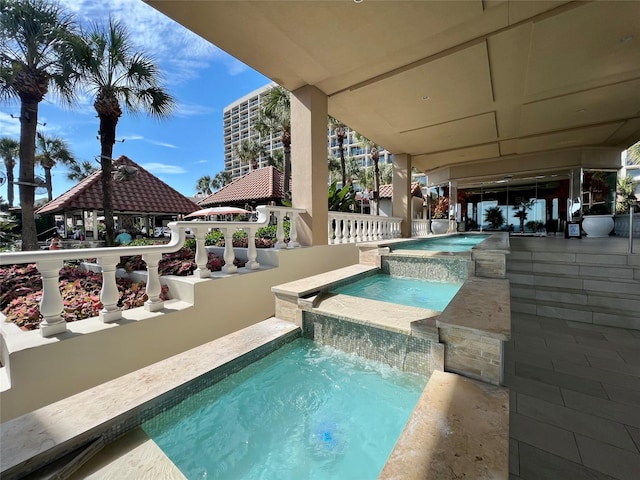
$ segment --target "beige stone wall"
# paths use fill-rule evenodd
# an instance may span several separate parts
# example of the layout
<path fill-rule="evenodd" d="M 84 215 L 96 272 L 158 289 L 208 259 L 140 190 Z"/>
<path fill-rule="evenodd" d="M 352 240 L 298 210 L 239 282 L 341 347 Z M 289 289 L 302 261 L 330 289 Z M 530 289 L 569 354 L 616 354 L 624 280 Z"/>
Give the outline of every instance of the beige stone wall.
<path fill-rule="evenodd" d="M 501 372 L 502 352 L 501 341 L 495 338 L 482 335 L 471 330 L 454 327 L 439 327 L 440 341 L 445 344 L 445 371 L 455 372 L 465 376 L 481 380 L 499 386 L 501 379 Z"/>

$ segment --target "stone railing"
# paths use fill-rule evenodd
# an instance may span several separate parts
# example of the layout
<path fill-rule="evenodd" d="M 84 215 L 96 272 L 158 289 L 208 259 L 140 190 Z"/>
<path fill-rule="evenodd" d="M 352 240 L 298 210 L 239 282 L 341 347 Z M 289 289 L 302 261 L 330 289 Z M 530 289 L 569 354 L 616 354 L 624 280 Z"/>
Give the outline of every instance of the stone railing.
<path fill-rule="evenodd" d="M 336 212 L 330 211 L 328 217 L 328 245 L 337 244 L 363 242 L 397 238 L 401 236 L 400 226 L 402 219 L 398 217 L 388 217 Z"/>
<path fill-rule="evenodd" d="M 118 305 L 119 295 L 116 280 L 116 268 L 122 256 L 141 255 L 147 266 L 146 291 L 148 298 L 143 307 L 149 311 L 160 311 L 164 306 L 164 302 L 160 299 L 161 285 L 158 270 L 158 264 L 163 254 L 178 251 L 184 244 L 186 237 L 185 229 L 189 229 L 194 233 L 196 244 L 195 262 L 197 267 L 193 275 L 199 278 L 208 278 L 212 273 L 207 268 L 208 255 L 205 245 L 205 237 L 210 230 L 217 229 L 223 232 L 225 240 L 224 258 L 225 264 L 221 269 L 226 273 L 236 273 L 238 268 L 234 265 L 233 234 L 238 230 L 244 230 L 248 237 L 247 261 L 245 268 L 249 270 L 256 270 L 261 266 L 256 260 L 255 236 L 259 228 L 269 225 L 272 219 L 277 222 L 276 242 L 275 248 L 294 248 L 298 246 L 297 240 L 296 222 L 298 215 L 305 210 L 282 207 L 261 206 L 257 208 L 258 216 L 257 221 L 234 222 L 224 221 L 209 222 L 205 221 L 182 221 L 169 223 L 171 238 L 168 244 L 148 246 L 134 246 L 73 249 L 65 249 L 53 251 L 32 251 L 5 253 L 0 256 L 0 265 L 35 263 L 42 277 L 43 292 L 40 303 L 40 312 L 43 318 L 40 324 L 41 336 L 48 337 L 66 331 L 66 322 L 62 316 L 64 308 L 59 285 L 59 273 L 65 261 L 92 258 L 97 258 L 102 272 L 102 285 L 100 299 L 103 307 L 98 316 L 104 322 L 113 322 L 122 318 L 122 313 Z M 285 243 L 283 221 L 286 216 L 290 219 L 290 231 L 289 242 Z"/>

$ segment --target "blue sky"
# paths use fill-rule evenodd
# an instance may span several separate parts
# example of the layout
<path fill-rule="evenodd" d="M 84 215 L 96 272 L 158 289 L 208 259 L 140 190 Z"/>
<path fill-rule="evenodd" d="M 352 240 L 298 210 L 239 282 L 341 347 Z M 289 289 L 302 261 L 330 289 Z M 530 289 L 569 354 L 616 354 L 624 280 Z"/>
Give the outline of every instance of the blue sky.
<path fill-rule="evenodd" d="M 203 175 L 213 176 L 224 169 L 223 152 L 223 110 L 229 104 L 269 82 L 267 78 L 225 53 L 139 0 L 61 0 L 61 5 L 74 14 L 78 22 L 87 25 L 95 21 L 107 21 L 109 14 L 126 24 L 136 47 L 155 58 L 165 77 L 166 88 L 177 100 L 178 108 L 171 118 L 159 121 L 142 114 L 134 116 L 125 111 L 117 126 L 117 139 L 126 141 L 114 145 L 113 158 L 125 155 L 186 196 L 194 195 L 196 181 Z M 100 150 L 100 145 L 96 137 L 99 125 L 93 105 L 93 98 L 85 97 L 71 110 L 58 104 L 54 97 L 48 96 L 40 103 L 39 122 L 46 123 L 40 130 L 48 135 L 59 137 L 67 141 L 76 159 L 94 161 Z M 0 107 L 0 136 L 9 136 L 19 140 L 19 121 L 10 116 L 19 117 L 19 105 L 2 103 Z M 65 166 L 58 166 L 53 171 L 54 198 L 74 186 L 66 178 Z M 0 190 L 0 195 L 6 199 L 5 187 Z"/>

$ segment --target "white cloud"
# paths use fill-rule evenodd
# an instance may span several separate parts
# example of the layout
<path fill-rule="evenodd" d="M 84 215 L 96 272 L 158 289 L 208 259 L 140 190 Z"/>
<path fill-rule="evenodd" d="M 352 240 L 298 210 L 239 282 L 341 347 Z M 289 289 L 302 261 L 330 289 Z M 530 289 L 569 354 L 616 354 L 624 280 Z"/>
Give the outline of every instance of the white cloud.
<path fill-rule="evenodd" d="M 137 48 L 154 57 L 162 67 L 168 84 L 178 84 L 197 77 L 200 71 L 208 67 L 211 62 L 220 62 L 227 68 L 229 75 L 235 75 L 247 69 L 245 65 L 202 38 L 140 0 L 111 0 L 107 2 L 100 0 L 61 0 L 61 4 L 70 12 L 74 14 L 79 23 L 86 27 L 95 23 L 94 19 L 100 19 L 100 23 L 107 23 L 109 15 L 126 25 L 133 43 Z"/>
<path fill-rule="evenodd" d="M 156 174 L 180 174 L 187 173 L 187 171 L 181 167 L 173 165 L 152 162 L 143 164 L 141 166 L 150 172 Z"/>
<path fill-rule="evenodd" d="M 144 140 L 144 137 L 141 135 L 126 135 L 121 137 L 122 140 L 129 141 Z"/>
<path fill-rule="evenodd" d="M 157 141 L 153 140 L 149 140 L 147 139 L 146 141 L 151 144 L 168 148 L 172 148 L 174 149 L 178 148 L 176 145 L 164 142 Z"/>
<path fill-rule="evenodd" d="M 204 105 L 192 104 L 179 103 L 175 111 L 174 110 L 174 115 L 180 117 L 186 117 L 204 115 L 208 115 L 216 112 L 216 109 Z"/>

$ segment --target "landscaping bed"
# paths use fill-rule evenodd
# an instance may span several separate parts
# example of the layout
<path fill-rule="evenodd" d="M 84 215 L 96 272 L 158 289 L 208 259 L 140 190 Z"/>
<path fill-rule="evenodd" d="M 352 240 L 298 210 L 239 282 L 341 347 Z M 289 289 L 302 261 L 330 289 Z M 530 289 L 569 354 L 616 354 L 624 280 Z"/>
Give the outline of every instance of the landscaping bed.
<path fill-rule="evenodd" d="M 38 307 L 42 296 L 42 282 L 40 273 L 34 264 L 0 266 L 0 276 L 3 280 L 0 292 L 0 310 L 7 317 L 7 321 L 12 322 L 26 330 L 37 329 L 42 318 Z M 66 264 L 60 271 L 60 289 L 63 299 L 64 310 L 62 316 L 68 322 L 97 316 L 102 308 L 100 293 L 102 285 L 102 274 L 83 270 L 76 265 Z M 183 276 L 191 274 L 196 268 L 194 251 L 190 248 L 183 248 L 177 252 L 163 255 L 159 263 L 159 274 Z M 142 306 L 148 298 L 145 292 L 145 282 L 134 282 L 127 278 L 116 278 L 120 298 L 117 305 L 124 310 Z M 129 272 L 136 270 L 147 270 L 141 256 L 122 257 L 119 266 Z M 219 271 L 225 263 L 223 259 L 210 252 L 207 267 L 212 271 Z M 167 287 L 163 284 L 160 296 L 162 300 L 167 300 Z M 234 265 L 243 266 L 244 262 L 235 260 Z"/>

